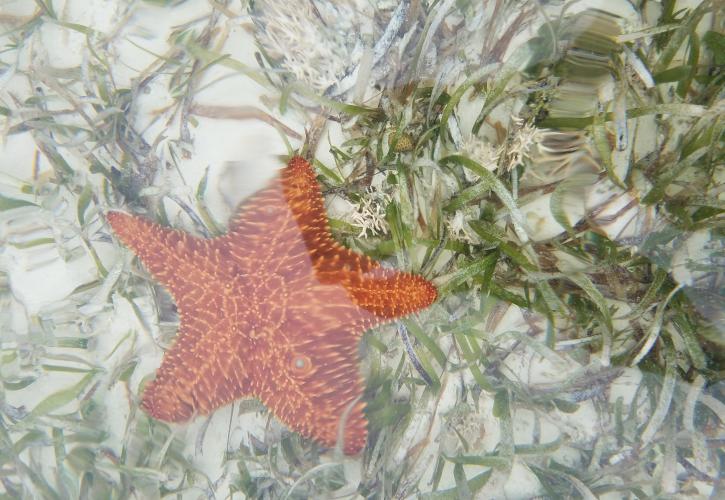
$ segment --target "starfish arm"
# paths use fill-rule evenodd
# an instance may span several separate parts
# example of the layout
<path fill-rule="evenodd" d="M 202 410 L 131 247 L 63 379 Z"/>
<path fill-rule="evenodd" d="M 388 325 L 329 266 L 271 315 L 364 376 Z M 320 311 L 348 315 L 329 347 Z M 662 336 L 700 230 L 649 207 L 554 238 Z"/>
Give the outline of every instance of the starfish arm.
<path fill-rule="evenodd" d="M 126 214 L 121 212 L 112 211 L 107 213 L 106 217 L 118 239 L 135 253 L 152 276 L 176 296 L 187 287 L 190 275 L 196 274 L 202 270 L 193 261 L 201 261 L 199 254 L 209 247 L 209 240 L 197 238 L 183 231 L 167 228 L 141 217 Z"/>
<path fill-rule="evenodd" d="M 351 275 L 342 283 L 355 305 L 373 314 L 375 319 L 367 322 L 369 326 L 385 321 L 402 317 L 423 309 L 432 304 L 437 299 L 437 289 L 433 284 L 421 276 L 384 268 L 377 268 L 366 274 L 358 273 Z"/>
<path fill-rule="evenodd" d="M 282 173 L 282 183 L 289 206 L 297 221 L 301 234 L 310 253 L 317 278 L 323 284 L 340 283 L 346 288 L 354 304 L 373 314 L 378 321 L 366 317 L 363 322 L 369 327 L 383 320 L 402 317 L 429 306 L 437 298 L 437 290 L 433 284 L 419 276 L 383 268 L 375 261 L 342 246 L 332 238 L 320 190 L 311 165 L 301 157 L 294 157 Z"/>
<path fill-rule="evenodd" d="M 320 189 L 311 165 L 300 157 L 294 157 L 275 179 L 271 181 L 268 186 L 241 203 L 229 226 L 228 240 L 230 244 L 230 252 L 241 260 L 250 261 L 248 249 L 267 247 L 273 249 L 266 256 L 266 260 L 255 265 L 264 265 L 274 260 L 287 275 L 295 273 L 291 270 L 314 267 L 320 281 L 326 282 L 338 278 L 331 272 L 343 269 L 358 272 L 366 272 L 379 266 L 376 262 L 366 256 L 354 252 L 337 243 L 332 237 Z"/>
<path fill-rule="evenodd" d="M 321 192 L 312 165 L 301 157 L 294 157 L 282 172 L 281 179 L 286 200 L 293 214 L 305 243 L 309 250 L 313 265 L 319 276 L 324 278 L 327 272 L 343 269 L 355 272 L 366 272 L 379 266 L 379 264 L 367 256 L 352 251 L 337 243 L 332 236 Z"/>
<path fill-rule="evenodd" d="M 226 251 L 246 273 L 253 274 L 262 270 L 266 273 L 275 273 L 285 277 L 285 281 L 292 282 L 310 275 L 311 269 L 311 259 L 297 223 L 291 212 L 284 195 L 281 179 L 278 175 L 264 188 L 242 202 L 230 222 L 228 234 L 221 238 L 227 249 Z"/>
<path fill-rule="evenodd" d="M 250 385 L 243 361 L 243 337 L 238 333 L 241 329 L 235 318 L 220 318 L 221 314 L 211 309 L 196 309 L 193 315 L 181 311 L 181 326 L 174 344 L 166 352 L 155 379 L 147 385 L 143 393 L 141 407 L 156 419 L 172 422 L 186 421 L 197 413 L 206 414 L 234 400 L 251 395 Z"/>
<path fill-rule="evenodd" d="M 265 380 L 260 384 L 259 397 L 279 419 L 293 430 L 328 447 L 335 447 L 340 437 L 344 453 L 350 455 L 357 454 L 365 445 L 367 437 L 367 421 L 363 411 L 366 404 L 361 400 L 363 383 L 359 370 L 358 345 L 357 337 L 345 329 L 307 332 L 287 342 L 279 341 L 284 348 L 280 354 L 273 359 L 269 370 L 265 370 Z"/>
<path fill-rule="evenodd" d="M 289 314 L 302 325 L 301 331 L 313 331 L 336 327 L 349 329 L 351 334 L 358 338 L 367 329 L 372 328 L 388 321 L 403 317 L 425 308 L 434 302 L 437 297 L 437 289 L 433 284 L 421 276 L 380 267 L 368 273 L 338 273 L 334 283 L 326 284 L 321 280 L 295 292 L 295 300 L 287 306 Z"/>

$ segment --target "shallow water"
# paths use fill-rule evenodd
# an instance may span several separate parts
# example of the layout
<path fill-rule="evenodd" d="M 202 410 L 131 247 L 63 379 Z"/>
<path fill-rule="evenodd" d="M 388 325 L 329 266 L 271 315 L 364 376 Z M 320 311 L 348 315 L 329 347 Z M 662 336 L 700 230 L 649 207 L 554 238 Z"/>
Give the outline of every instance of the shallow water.
<path fill-rule="evenodd" d="M 9 497 L 157 498 L 177 493 L 184 498 L 567 498 L 720 497 L 723 430 L 723 155 L 723 12 L 714 2 L 390 2 L 214 3 L 199 1 L 72 1 L 0 3 L 0 122 L 4 134 L 0 158 L 0 295 L 3 491 Z M 227 273 L 224 249 L 194 266 L 200 248 L 181 245 L 179 238 L 225 238 L 238 204 L 271 184 L 295 151 L 312 160 L 332 237 L 383 274 L 368 275 L 303 231 L 286 245 L 275 238 L 275 225 L 326 224 L 319 211 L 301 210 L 277 222 L 246 212 L 270 249 L 249 238 L 229 252 L 236 260 L 261 263 L 254 269 L 232 271 L 231 292 L 201 277 Z M 111 209 L 141 216 L 190 234 L 156 242 L 152 233 L 113 234 L 106 217 Z M 184 419 L 154 418 L 144 387 L 161 387 L 161 378 L 186 411 Z M 279 261 L 284 250 L 301 258 L 296 269 L 318 284 L 304 287 L 284 272 L 263 283 L 250 277 Z M 186 324 L 207 325 L 172 371 L 156 372 L 163 360 L 173 365 L 176 334 Z M 188 279 L 195 317 L 189 319 L 171 279 L 154 270 L 152 262 L 164 262 L 163 273 Z M 418 288 L 398 286 L 393 268 L 436 290 L 436 303 L 414 301 Z M 331 397 L 299 398 L 298 378 L 318 373 L 314 389 Z M 240 380 L 254 372 L 255 390 L 231 391 L 231 380 Z M 310 349 L 288 359 L 287 346 Z M 332 318 L 345 328 L 325 331 Z M 280 355 L 288 365 L 262 362 Z"/>

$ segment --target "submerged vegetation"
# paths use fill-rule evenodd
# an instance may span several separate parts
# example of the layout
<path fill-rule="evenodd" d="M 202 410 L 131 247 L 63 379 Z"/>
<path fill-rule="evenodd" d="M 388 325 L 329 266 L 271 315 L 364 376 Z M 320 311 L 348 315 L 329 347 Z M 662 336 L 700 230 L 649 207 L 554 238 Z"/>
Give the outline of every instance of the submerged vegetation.
<path fill-rule="evenodd" d="M 611 11 L 587 7 L 587 2 L 541 3 L 512 0 L 367 2 L 197 1 L 85 2 L 81 13 L 73 1 L 38 0 L 25 11 L 0 8 L 0 120 L 7 159 L 0 156 L 0 288 L 2 343 L 0 426 L 0 493 L 6 497 L 79 498 L 235 497 L 264 498 L 356 497 L 373 498 L 641 498 L 655 496 L 714 497 L 723 496 L 725 328 L 724 12 L 720 2 L 612 2 Z M 441 297 L 428 311 L 365 334 L 362 344 L 370 434 L 367 449 L 353 461 L 282 429 L 255 401 L 242 401 L 182 428 L 152 420 L 138 409 L 139 394 L 177 328 L 173 304 L 123 248 L 112 242 L 103 211 L 119 206 L 207 237 L 224 231 L 224 211 L 209 201 L 225 197 L 221 169 L 199 156 L 197 136 L 220 120 L 239 120 L 239 135 L 251 123 L 273 126 L 288 151 L 304 146 L 315 153 L 315 165 L 328 202 L 333 232 L 345 245 L 435 281 Z M 214 95 L 229 82 L 255 90 L 254 101 L 220 105 Z"/>

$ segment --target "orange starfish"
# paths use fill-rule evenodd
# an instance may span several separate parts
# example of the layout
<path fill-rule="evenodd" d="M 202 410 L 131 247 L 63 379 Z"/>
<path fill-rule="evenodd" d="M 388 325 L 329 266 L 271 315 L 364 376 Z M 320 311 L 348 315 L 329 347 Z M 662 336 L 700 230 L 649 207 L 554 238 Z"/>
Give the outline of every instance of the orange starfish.
<path fill-rule="evenodd" d="M 357 454 L 365 445 L 367 434 L 358 352 L 359 337 L 364 330 L 429 306 L 437 297 L 436 287 L 420 276 L 384 268 L 370 258 L 343 247 L 332 238 L 319 187 L 310 163 L 296 156 L 270 185 L 242 203 L 225 236 L 210 239 L 198 238 L 181 231 L 163 227 L 145 219 L 118 212 L 109 212 L 106 217 L 119 239 L 133 250 L 153 277 L 169 290 L 176 302 L 180 317 L 179 333 L 172 347 L 167 351 L 154 381 L 145 388 L 141 405 L 152 417 L 171 422 L 185 421 L 198 413 L 204 414 L 241 397 L 257 397 L 288 427 L 329 447 L 337 442 L 339 429 L 345 454 Z"/>

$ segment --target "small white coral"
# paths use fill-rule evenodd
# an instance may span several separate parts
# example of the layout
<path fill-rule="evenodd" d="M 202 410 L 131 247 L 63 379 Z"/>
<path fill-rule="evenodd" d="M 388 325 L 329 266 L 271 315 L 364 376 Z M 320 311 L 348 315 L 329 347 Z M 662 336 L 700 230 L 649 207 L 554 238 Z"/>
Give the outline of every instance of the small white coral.
<path fill-rule="evenodd" d="M 391 201 L 390 195 L 371 187 L 366 190 L 357 203 L 349 202 L 353 210 L 350 216 L 351 224 L 360 230 L 358 237 L 385 235 L 389 229 L 385 216 L 385 212 L 388 205 Z"/>
<path fill-rule="evenodd" d="M 480 211 L 478 207 L 470 207 L 463 210 L 457 210 L 453 216 L 446 219 L 445 223 L 448 229 L 448 232 L 451 239 L 471 244 L 476 244 L 480 242 L 479 238 L 471 230 L 466 221 L 476 218 L 480 215 Z"/>
<path fill-rule="evenodd" d="M 506 169 L 509 170 L 522 163 L 524 158 L 530 158 L 533 150 L 533 147 L 537 141 L 539 136 L 539 130 L 534 126 L 532 122 L 526 122 L 521 118 L 514 118 L 513 134 L 509 140 L 506 155 Z"/>
<path fill-rule="evenodd" d="M 470 136 L 464 140 L 462 147 L 467 156 L 478 163 L 489 171 L 494 171 L 498 168 L 498 164 L 504 149 L 502 146 L 495 147 L 489 142 L 475 136 Z M 478 182 L 479 176 L 468 169 L 464 169 L 464 174 L 467 181 L 472 182 Z"/>

